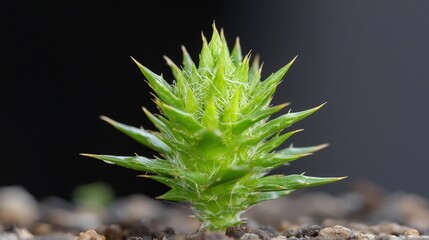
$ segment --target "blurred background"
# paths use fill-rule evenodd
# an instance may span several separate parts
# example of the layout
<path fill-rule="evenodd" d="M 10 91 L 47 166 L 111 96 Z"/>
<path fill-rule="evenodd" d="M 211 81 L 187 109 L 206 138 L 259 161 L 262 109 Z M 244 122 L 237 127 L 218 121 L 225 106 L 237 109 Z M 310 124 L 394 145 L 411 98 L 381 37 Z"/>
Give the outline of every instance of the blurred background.
<path fill-rule="evenodd" d="M 141 110 L 141 106 L 156 111 L 143 76 L 129 57 L 132 56 L 157 73 L 163 73 L 168 80 L 173 80 L 162 56 L 167 55 L 177 63 L 181 62 L 181 45 L 185 45 L 195 62 L 201 47 L 201 31 L 207 36 L 211 35 L 213 22 L 224 30 L 231 47 L 236 37 L 240 37 L 243 51 L 260 55 L 264 65 L 262 73 L 265 77 L 299 55 L 297 60 L 279 87 L 273 103 L 291 102 L 292 110 L 299 111 L 328 102 L 321 110 L 293 127 L 307 130 L 294 136 L 286 145 L 304 146 L 330 143 L 330 147 L 275 172 L 302 173 L 318 176 L 350 176 L 346 180 L 314 189 L 334 193 L 348 189 L 355 180 L 366 179 L 390 191 L 405 191 L 429 196 L 429 192 L 423 184 L 429 182 L 427 145 L 429 110 L 427 106 L 429 99 L 429 28 L 428 1 L 369 1 L 297 1 L 216 1 L 205 7 L 186 1 L 6 1 L 1 3 L 2 29 L 0 99 L 1 112 L 0 143 L 0 186 L 21 185 L 38 198 L 55 194 L 67 198 L 77 185 L 100 181 L 110 184 L 118 196 L 137 192 L 157 197 L 168 188 L 151 180 L 136 178 L 137 172 L 80 156 L 79 153 L 93 153 L 123 155 L 139 154 L 148 156 L 155 154 L 99 120 L 101 114 L 130 125 L 152 127 Z"/>

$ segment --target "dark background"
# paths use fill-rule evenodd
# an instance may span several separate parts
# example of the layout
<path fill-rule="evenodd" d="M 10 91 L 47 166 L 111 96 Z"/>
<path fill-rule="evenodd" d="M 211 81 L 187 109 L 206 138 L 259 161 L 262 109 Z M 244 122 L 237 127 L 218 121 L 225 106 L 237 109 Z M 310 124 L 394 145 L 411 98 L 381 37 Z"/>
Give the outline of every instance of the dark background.
<path fill-rule="evenodd" d="M 81 152 L 124 155 L 140 154 L 149 156 L 153 153 L 99 120 L 99 115 L 106 115 L 130 125 L 152 127 L 141 110 L 142 105 L 155 112 L 148 88 L 130 56 L 171 80 L 171 75 L 161 56 L 165 54 L 179 64 L 181 60 L 180 46 L 185 45 L 196 62 L 201 46 L 201 31 L 210 37 L 213 20 L 219 28 L 224 28 L 227 40 L 232 44 L 236 36 L 240 37 L 243 50 L 259 54 L 264 63 L 263 76 L 266 76 L 291 60 L 296 55 L 300 55 L 275 94 L 275 103 L 292 101 L 292 110 L 303 110 L 328 101 L 327 105 L 314 115 L 293 127 L 307 129 L 290 140 L 297 146 L 314 145 L 327 142 L 331 144 L 329 148 L 298 161 L 280 171 L 286 173 L 302 173 L 319 176 L 350 176 L 346 180 L 316 189 L 334 193 L 348 189 L 357 179 L 367 179 L 389 190 L 413 192 L 429 196 L 429 192 L 423 184 L 429 181 L 428 160 L 429 74 L 429 1 L 422 1 L 247 1 L 229 1 L 225 0 L 199 6 L 187 1 L 174 2 L 160 1 L 26 1 L 3 1 L 0 8 L 2 27 L 1 63 L 0 98 L 1 113 L 0 142 L 0 186 L 21 185 L 38 197 L 53 195 L 68 197 L 75 186 L 102 180 L 110 184 L 119 196 L 137 192 L 155 196 L 168 189 L 164 186 L 150 180 L 136 178 L 137 172 L 79 156 Z"/>

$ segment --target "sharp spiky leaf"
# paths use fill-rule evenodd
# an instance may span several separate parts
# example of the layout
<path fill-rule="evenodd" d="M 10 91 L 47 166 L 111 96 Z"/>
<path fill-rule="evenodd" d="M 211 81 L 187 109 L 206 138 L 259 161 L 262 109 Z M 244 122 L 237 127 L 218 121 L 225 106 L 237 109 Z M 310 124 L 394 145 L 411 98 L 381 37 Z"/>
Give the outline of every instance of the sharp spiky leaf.
<path fill-rule="evenodd" d="M 172 88 L 161 76 L 154 73 L 150 70 L 142 65 L 133 58 L 132 58 L 137 65 L 148 81 L 153 90 L 155 91 L 159 98 L 163 100 L 166 103 L 175 106 L 179 106 L 182 104 L 181 103 L 180 99 L 175 96 Z"/>
<path fill-rule="evenodd" d="M 164 160 L 158 159 L 151 159 L 140 156 L 121 156 L 105 155 L 85 154 L 81 154 L 81 155 L 90 157 L 101 160 L 107 163 L 116 165 L 135 170 L 152 173 L 156 174 L 167 175 L 177 174 L 179 172 L 170 163 Z"/>
<path fill-rule="evenodd" d="M 202 130 L 204 127 L 197 121 L 196 121 L 192 115 L 188 113 L 169 105 L 163 103 L 159 101 L 158 100 L 157 104 L 162 110 L 165 115 L 172 121 L 176 121 L 179 123 L 186 129 L 193 133 Z"/>
<path fill-rule="evenodd" d="M 172 188 L 172 189 L 162 195 L 156 198 L 160 199 L 174 201 L 184 201 L 182 202 L 188 201 L 193 198 L 195 198 L 194 193 L 183 191 L 182 189 L 178 189 Z"/>
<path fill-rule="evenodd" d="M 278 154 L 287 155 L 306 154 L 315 152 L 320 150 L 329 146 L 329 144 L 322 144 L 320 145 L 308 147 L 295 147 L 292 145 L 287 148 L 280 150 L 277 152 Z"/>
<path fill-rule="evenodd" d="M 202 76 L 209 77 L 210 77 L 214 68 L 215 61 L 213 57 L 213 53 L 212 53 L 210 48 L 204 35 L 202 35 L 203 45 L 200 55 L 199 67 L 198 68 L 199 72 Z"/>
<path fill-rule="evenodd" d="M 187 80 L 181 69 L 171 61 L 168 57 L 164 56 L 165 59 L 168 65 L 170 66 L 171 70 L 176 82 L 176 87 L 174 88 L 176 91 L 176 95 L 181 98 L 182 98 L 187 95 L 188 84 Z"/>
<path fill-rule="evenodd" d="M 174 178 L 157 175 L 150 175 L 144 174 L 146 175 L 139 175 L 139 177 L 149 178 L 157 181 L 167 186 L 172 188 L 177 187 L 181 188 L 180 187 L 179 182 L 175 179 Z"/>
<path fill-rule="evenodd" d="M 210 184 L 207 188 L 213 187 L 224 183 L 227 182 L 238 179 L 248 174 L 251 169 L 250 167 L 246 166 L 235 166 L 233 167 L 220 170 L 219 170 L 215 176 L 215 178 Z"/>
<path fill-rule="evenodd" d="M 183 60 L 183 67 L 185 72 L 189 73 L 193 72 L 194 69 L 196 69 L 195 65 L 191 57 L 184 46 L 182 46 Z"/>
<path fill-rule="evenodd" d="M 284 191 L 280 191 L 262 192 L 254 192 L 250 194 L 248 200 L 246 201 L 246 205 L 252 206 L 253 205 L 260 203 L 264 201 L 273 200 L 283 197 L 290 194 L 291 193 L 296 190 L 282 190 Z"/>
<path fill-rule="evenodd" d="M 303 129 L 300 129 L 292 131 L 279 135 L 281 134 L 278 134 L 274 137 L 268 141 L 263 143 L 258 149 L 258 152 L 265 153 L 266 153 L 270 152 L 278 147 L 293 135 L 294 134 L 303 131 Z"/>
<path fill-rule="evenodd" d="M 241 87 L 238 87 L 235 91 L 235 92 L 229 103 L 225 108 L 223 116 L 222 122 L 229 127 L 231 127 L 238 119 L 240 115 L 240 97 L 242 92 Z"/>
<path fill-rule="evenodd" d="M 261 68 L 259 64 L 259 55 L 256 55 L 250 68 L 249 69 L 248 77 L 249 79 L 249 93 L 253 92 L 254 91 L 256 86 L 259 85 L 261 77 Z"/>
<path fill-rule="evenodd" d="M 148 118 L 157 129 L 162 132 L 166 134 L 172 134 L 171 129 L 166 126 L 164 122 L 163 122 L 158 118 L 151 113 L 145 108 L 143 106 L 143 110 L 146 115 Z"/>
<path fill-rule="evenodd" d="M 113 120 L 105 116 L 101 116 L 101 119 L 112 125 L 114 127 L 125 134 L 146 146 L 156 151 L 163 153 L 171 153 L 171 151 L 170 147 L 163 142 L 154 135 L 147 131 L 141 128 L 137 128 L 120 123 Z"/>
<path fill-rule="evenodd" d="M 231 54 L 232 61 L 236 67 L 238 67 L 241 63 L 243 58 L 240 43 L 239 39 L 237 36 L 236 41 L 234 47 L 231 53 Z"/>
<path fill-rule="evenodd" d="M 253 160 L 250 164 L 251 166 L 261 168 L 270 169 L 278 167 L 286 164 L 292 161 L 294 161 L 302 157 L 308 156 L 310 154 L 305 154 L 287 155 L 274 153 L 272 154 L 268 154 L 260 158 Z"/>
<path fill-rule="evenodd" d="M 298 175 L 290 175 L 286 176 L 280 175 L 275 175 L 269 176 L 255 180 L 256 184 L 255 191 L 262 192 L 277 191 L 290 190 L 317 186 L 330 183 L 344 179 L 346 177 L 311 177 L 300 174 Z"/>
<path fill-rule="evenodd" d="M 290 104 L 286 103 L 285 104 L 279 105 L 277 106 L 264 109 L 261 109 L 251 114 L 242 119 L 232 126 L 232 130 L 233 134 L 240 134 L 244 131 L 246 130 L 254 124 L 266 118 L 279 111 L 288 105 Z"/>
<path fill-rule="evenodd" d="M 321 104 L 323 105 L 307 110 L 298 112 L 289 113 L 285 114 L 266 123 L 253 130 L 253 135 L 257 137 L 252 138 L 247 141 L 248 142 L 255 144 L 279 132 L 297 122 L 307 117 L 315 112 L 325 104 Z"/>

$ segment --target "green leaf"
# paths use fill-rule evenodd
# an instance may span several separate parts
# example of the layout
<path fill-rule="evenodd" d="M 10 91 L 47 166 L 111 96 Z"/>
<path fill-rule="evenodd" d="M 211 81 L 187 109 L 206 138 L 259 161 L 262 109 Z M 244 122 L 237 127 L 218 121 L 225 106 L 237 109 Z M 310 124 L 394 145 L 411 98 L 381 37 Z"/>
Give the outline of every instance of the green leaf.
<path fill-rule="evenodd" d="M 249 70 L 248 75 L 249 89 L 248 93 L 250 93 L 251 94 L 260 83 L 261 73 L 261 67 L 259 64 L 259 55 L 256 55 Z"/>
<path fill-rule="evenodd" d="M 140 171 L 158 174 L 167 175 L 172 175 L 177 174 L 177 169 L 165 160 L 159 159 L 151 159 L 140 156 L 121 156 L 105 155 L 85 154 L 81 154 L 81 155 L 98 159 L 110 164 L 113 164 L 127 168 Z"/>
<path fill-rule="evenodd" d="M 203 114 L 202 119 L 202 123 L 205 128 L 210 129 L 217 129 L 219 126 L 219 118 L 214 99 L 213 95 L 209 100 L 210 101 L 206 104 L 206 108 Z"/>
<path fill-rule="evenodd" d="M 274 175 L 256 179 L 256 184 L 255 191 L 265 192 L 276 191 L 288 190 L 304 188 L 317 186 L 334 182 L 344 179 L 346 177 L 312 177 L 301 175 L 290 175 L 286 176 L 280 175 Z"/>
<path fill-rule="evenodd" d="M 202 157 L 206 159 L 206 161 L 216 161 L 224 154 L 227 149 L 223 142 L 221 133 L 218 129 L 210 128 L 202 131 L 198 133 L 198 137 L 196 145 L 198 151 L 202 152 Z M 212 168 L 213 166 L 207 162 L 200 162 L 199 164 L 203 165 L 203 167 L 207 167 Z"/>
<path fill-rule="evenodd" d="M 225 39 L 223 34 L 223 30 L 221 30 L 221 35 L 222 45 L 220 53 L 218 59 L 218 63 L 222 62 L 225 69 L 224 71 L 228 74 L 229 73 L 234 71 L 235 69 L 235 67 L 230 56 L 230 54 L 227 43 Z"/>
<path fill-rule="evenodd" d="M 236 135 L 240 134 L 249 128 L 254 124 L 266 118 L 279 111 L 288 105 L 289 105 L 289 103 L 285 103 L 277 106 L 264 109 L 261 109 L 253 113 L 246 116 L 233 125 L 232 129 L 232 133 Z"/>
<path fill-rule="evenodd" d="M 148 118 L 157 129 L 162 132 L 167 134 L 172 135 L 171 129 L 166 126 L 160 119 L 156 117 L 145 108 L 144 107 L 142 108 L 144 112 Z"/>
<path fill-rule="evenodd" d="M 148 80 L 149 84 L 161 100 L 170 105 L 178 107 L 182 105 L 180 99 L 179 99 L 173 94 L 173 90 L 172 88 L 161 76 L 154 73 L 150 70 L 142 65 L 133 58 L 132 57 L 133 60 L 137 65 L 147 80 Z"/>
<path fill-rule="evenodd" d="M 247 166 L 233 166 L 231 167 L 222 169 L 217 172 L 214 176 L 214 178 L 207 187 L 208 188 L 214 187 L 221 184 L 234 180 L 236 180 L 244 176 L 250 172 L 250 168 Z"/>
<path fill-rule="evenodd" d="M 246 205 L 251 206 L 259 203 L 265 201 L 277 199 L 282 197 L 288 195 L 294 191 L 295 190 L 284 190 L 282 191 L 261 192 L 254 192 L 250 193 L 248 198 L 246 202 Z"/>
<path fill-rule="evenodd" d="M 212 92 L 211 94 L 221 99 L 227 99 L 228 95 L 227 88 L 227 84 L 225 74 L 224 62 L 220 61 L 219 60 L 217 67 L 216 73 L 212 84 Z"/>
<path fill-rule="evenodd" d="M 223 46 L 218 30 L 216 28 L 215 24 L 213 24 L 213 30 L 211 39 L 208 45 L 211 51 L 212 55 L 214 59 L 217 59 L 220 54 L 221 50 Z"/>
<path fill-rule="evenodd" d="M 210 49 L 208 45 L 207 41 L 204 35 L 202 35 L 203 45 L 200 55 L 198 70 L 199 74 L 204 77 L 211 78 L 212 72 L 213 71 L 215 62 Z"/>
<path fill-rule="evenodd" d="M 272 154 L 267 154 L 264 156 L 251 161 L 249 164 L 253 167 L 270 169 L 278 167 L 286 164 L 290 162 L 298 159 L 302 157 L 310 155 L 311 154 L 306 154 L 286 155 L 274 153 L 270 153 Z"/>
<path fill-rule="evenodd" d="M 249 55 L 247 55 L 244 59 L 242 63 L 237 67 L 234 73 L 234 80 L 235 78 L 238 82 L 239 83 L 243 83 L 247 84 L 248 83 L 249 75 L 248 76 L 249 68 Z"/>
<path fill-rule="evenodd" d="M 239 39 L 237 36 L 234 47 L 232 51 L 231 56 L 233 64 L 237 67 L 241 64 L 243 58 L 240 43 Z"/>
<path fill-rule="evenodd" d="M 243 110 L 243 114 L 247 114 L 255 110 L 265 106 L 270 102 L 275 91 L 278 85 L 281 81 L 283 77 L 289 69 L 293 63 L 295 58 L 293 60 L 283 67 L 274 73 L 269 76 L 269 77 L 256 87 L 253 90 L 251 94 L 252 98 L 249 102 L 247 106 Z"/>
<path fill-rule="evenodd" d="M 191 131 L 189 132 L 194 133 L 203 129 L 204 128 L 200 123 L 196 121 L 192 114 L 182 111 L 172 106 L 163 103 L 159 101 L 156 101 L 156 104 L 160 107 L 163 112 L 164 115 L 169 118 L 170 121 L 176 121 L 186 128 L 186 130 Z"/>
<path fill-rule="evenodd" d="M 182 60 L 183 67 L 186 73 L 190 74 L 190 73 L 194 72 L 195 69 L 196 71 L 196 67 L 192 59 L 184 46 L 182 46 L 181 49 L 182 49 L 183 57 L 183 62 Z"/>
<path fill-rule="evenodd" d="M 156 151 L 163 153 L 171 153 L 171 151 L 170 147 L 154 135 L 147 131 L 146 130 L 137 128 L 120 123 L 113 120 L 105 116 L 101 116 L 101 119 L 105 121 L 120 131 L 139 142 L 144 145 Z"/>
<path fill-rule="evenodd" d="M 157 181 L 167 186 L 172 188 L 179 187 L 181 186 L 178 183 L 177 179 L 163 176 L 157 175 L 148 175 L 144 174 L 146 175 L 138 175 L 138 177 L 140 177 L 149 178 Z"/>
<path fill-rule="evenodd" d="M 284 76 L 290 68 L 296 59 L 296 56 L 294 59 L 277 71 L 269 76 L 268 78 L 263 81 L 262 82 L 260 87 L 256 89 L 254 95 L 258 95 L 271 96 L 273 95 L 277 86 L 281 81 Z"/>
<path fill-rule="evenodd" d="M 176 82 L 175 88 L 176 92 L 176 94 L 178 97 L 183 99 L 184 95 L 185 97 L 187 93 L 188 84 L 187 80 L 184 75 L 180 68 L 171 61 L 168 57 L 164 56 L 164 58 L 169 66 L 170 66 L 171 70 Z"/>
<path fill-rule="evenodd" d="M 238 120 L 240 112 L 240 101 L 241 91 L 242 93 L 241 87 L 238 87 L 229 103 L 225 107 L 224 114 L 222 118 L 222 123 L 227 125 L 229 126 L 236 122 Z"/>
<path fill-rule="evenodd" d="M 176 201 L 188 202 L 196 198 L 196 194 L 182 189 L 172 188 L 172 189 L 162 195 L 157 197 L 157 199 L 161 199 L 165 200 Z"/>
<path fill-rule="evenodd" d="M 200 107 L 199 102 L 195 95 L 190 86 L 188 86 L 186 90 L 187 92 L 185 98 L 185 108 L 187 112 L 195 115 L 199 109 Z"/>
<path fill-rule="evenodd" d="M 303 129 L 300 129 L 292 131 L 279 135 L 273 136 L 273 138 L 265 142 L 258 148 L 258 152 L 261 153 L 267 153 L 272 151 L 278 147 L 288 139 L 295 133 L 303 131 Z M 245 141 L 243 145 L 246 144 L 246 141 Z"/>
<path fill-rule="evenodd" d="M 288 155 L 306 154 L 315 152 L 325 148 L 329 146 L 329 144 L 322 144 L 320 145 L 308 147 L 293 147 L 293 145 L 289 146 L 289 147 L 278 151 L 277 154 Z"/>
<path fill-rule="evenodd" d="M 285 114 L 262 125 L 253 130 L 253 136 L 258 136 L 251 140 L 258 143 L 259 142 L 279 132 L 297 122 L 307 117 L 321 108 L 324 104 L 320 105 L 320 106 L 310 109 L 303 111 Z"/>

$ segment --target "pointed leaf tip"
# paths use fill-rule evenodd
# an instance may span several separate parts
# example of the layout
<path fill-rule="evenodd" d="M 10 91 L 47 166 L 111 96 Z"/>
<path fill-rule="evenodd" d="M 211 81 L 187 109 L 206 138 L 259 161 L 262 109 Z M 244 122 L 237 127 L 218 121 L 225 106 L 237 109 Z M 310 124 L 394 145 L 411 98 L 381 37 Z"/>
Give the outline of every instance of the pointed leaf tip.
<path fill-rule="evenodd" d="M 291 61 L 290 64 L 293 64 L 296 60 L 298 56 L 297 54 Z"/>
<path fill-rule="evenodd" d="M 108 123 L 118 130 L 137 141 L 142 144 L 156 151 L 163 153 L 170 153 L 171 151 L 170 147 L 167 145 L 161 140 L 159 138 L 148 131 L 144 130 L 144 129 L 126 125 L 115 121 L 105 116 L 101 116 L 100 118 Z"/>
<path fill-rule="evenodd" d="M 81 153 L 79 153 L 79 155 L 89 157 L 95 158 L 97 155 L 95 154 Z"/>
<path fill-rule="evenodd" d="M 112 125 L 115 125 L 117 122 L 110 118 L 106 116 L 102 115 L 101 114 L 100 119 Z"/>
<path fill-rule="evenodd" d="M 141 65 L 134 57 L 130 56 L 130 57 L 134 62 L 136 64 L 139 66 L 141 66 Z"/>

